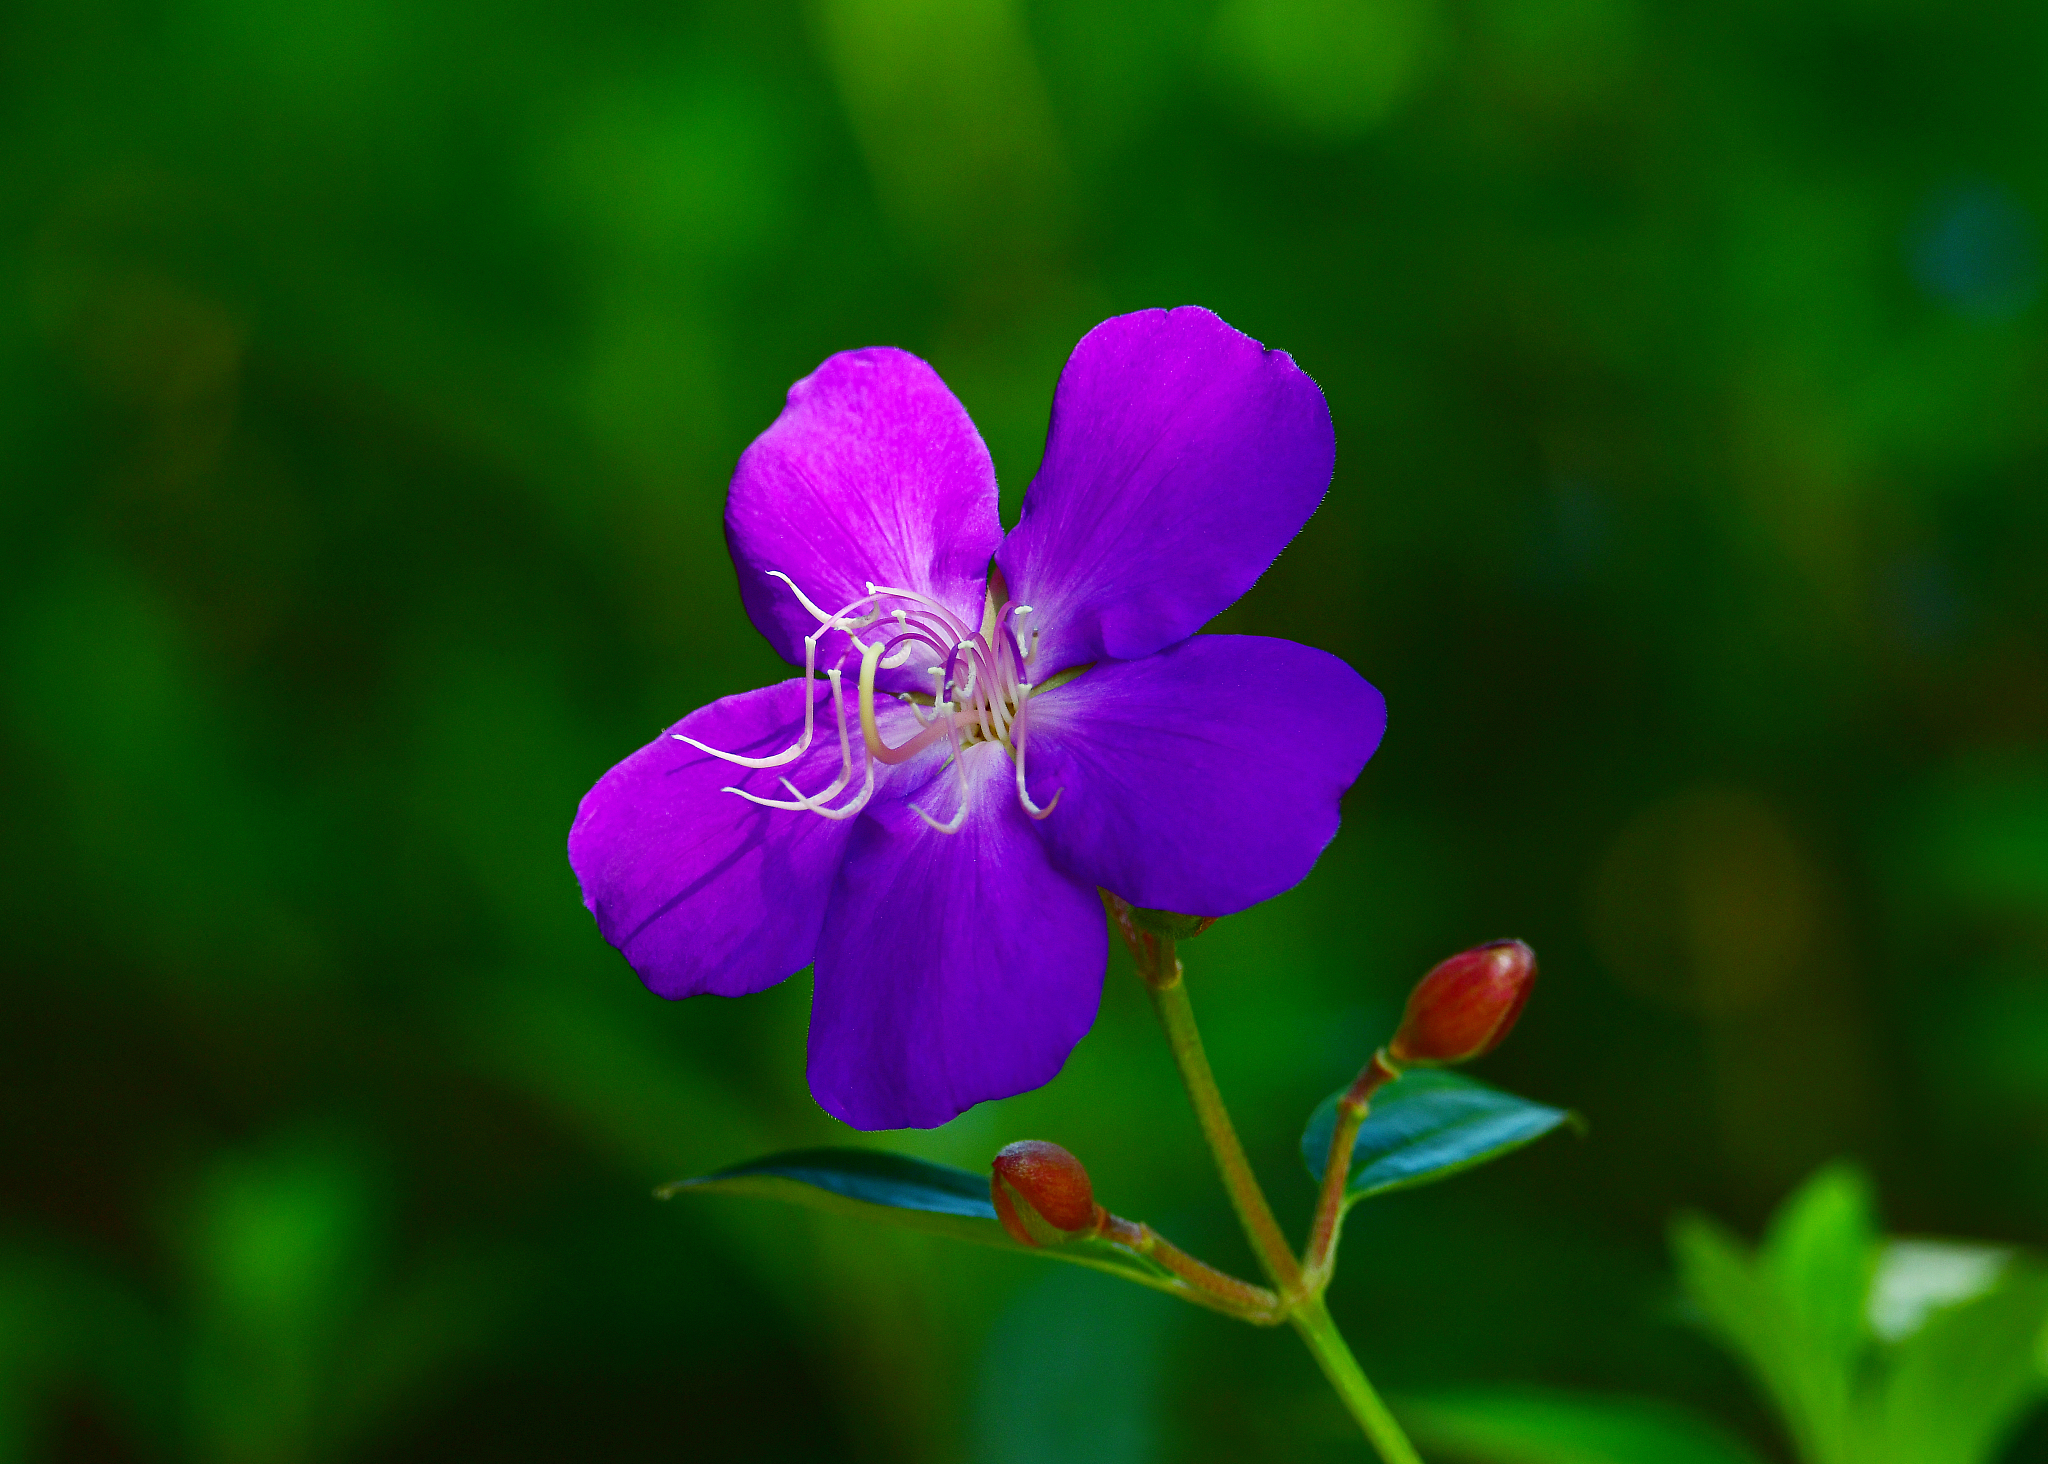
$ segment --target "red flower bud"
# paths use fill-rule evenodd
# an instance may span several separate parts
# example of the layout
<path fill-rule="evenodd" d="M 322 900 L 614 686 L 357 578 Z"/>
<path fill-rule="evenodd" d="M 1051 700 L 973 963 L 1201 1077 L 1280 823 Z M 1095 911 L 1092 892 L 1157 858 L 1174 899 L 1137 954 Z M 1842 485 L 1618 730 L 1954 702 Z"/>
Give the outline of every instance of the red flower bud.
<path fill-rule="evenodd" d="M 1002 1148 L 992 1162 L 991 1196 L 999 1219 L 1010 1236 L 1029 1246 L 1055 1244 L 1078 1235 L 1092 1235 L 1100 1229 L 1105 1214 L 1093 1199 L 1091 1182 L 1081 1162 L 1061 1146 L 1044 1141 L 1019 1141 Z"/>
<path fill-rule="evenodd" d="M 1398 1064 L 1458 1064 L 1480 1056 L 1498 1046 L 1512 1029 L 1533 986 L 1538 971 L 1534 951 L 1520 940 L 1501 940 L 1479 946 L 1443 961 L 1422 978 L 1410 995 L 1400 1029 L 1388 1048 L 1388 1055 Z"/>

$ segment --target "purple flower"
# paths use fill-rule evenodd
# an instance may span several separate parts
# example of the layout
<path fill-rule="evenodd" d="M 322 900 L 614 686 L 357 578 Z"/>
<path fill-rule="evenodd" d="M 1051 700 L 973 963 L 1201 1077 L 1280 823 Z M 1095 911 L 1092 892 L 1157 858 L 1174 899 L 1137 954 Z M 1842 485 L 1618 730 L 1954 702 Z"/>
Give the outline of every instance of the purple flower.
<path fill-rule="evenodd" d="M 819 1104 L 856 1128 L 934 1127 L 977 1103 L 1046 1084 L 1095 1018 L 1107 953 L 1098 885 L 1140 906 L 1223 916 L 1275 895 L 1305 876 L 1338 827 L 1338 802 L 1383 735 L 1383 698 L 1335 656 L 1287 641 L 1194 633 L 1246 591 L 1312 514 L 1331 480 L 1335 441 L 1321 390 L 1291 362 L 1197 307 L 1113 317 L 1079 342 L 1056 387 L 1046 452 L 1014 530 L 1001 532 L 992 462 L 968 415 L 926 363 L 898 349 L 839 353 L 791 388 L 783 414 L 741 456 L 727 501 L 726 530 L 746 611 L 778 652 L 808 674 L 705 706 L 607 773 L 580 804 L 568 855 L 600 930 L 660 996 L 753 993 L 815 963 L 807 1074 Z"/>

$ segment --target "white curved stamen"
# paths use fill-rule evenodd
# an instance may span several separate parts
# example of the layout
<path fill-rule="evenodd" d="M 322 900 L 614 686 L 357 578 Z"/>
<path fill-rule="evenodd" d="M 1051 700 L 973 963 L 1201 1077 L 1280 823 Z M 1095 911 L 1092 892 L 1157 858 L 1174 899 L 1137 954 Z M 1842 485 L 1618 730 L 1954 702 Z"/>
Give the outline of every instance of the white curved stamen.
<path fill-rule="evenodd" d="M 889 586 L 878 586 L 873 582 L 867 582 L 866 587 L 869 597 L 884 596 L 912 602 L 923 607 L 935 617 L 939 624 L 949 628 L 955 638 L 967 636 L 971 633 L 953 614 L 949 608 L 939 601 L 920 592 Z"/>
<path fill-rule="evenodd" d="M 818 608 L 804 593 L 787 574 L 779 571 L 769 571 L 770 577 L 781 579 L 796 596 L 803 608 L 822 624 L 830 626 L 837 617 L 829 616 Z"/>
<path fill-rule="evenodd" d="M 796 743 L 782 752 L 763 759 L 720 751 L 682 734 L 671 735 L 704 752 L 749 770 L 787 766 L 813 747 L 817 697 L 808 688 L 816 676 L 820 640 L 839 633 L 859 659 L 856 705 L 863 764 L 859 790 L 839 807 L 830 806 L 855 780 L 853 740 L 843 681 L 846 651 L 828 671 L 841 752 L 838 775 L 820 791 L 807 795 L 787 777 L 780 780 L 790 799 L 768 798 L 734 786 L 724 789 L 762 807 L 838 819 L 852 818 L 870 803 L 878 781 L 877 765 L 898 766 L 930 751 L 943 740 L 948 745 L 959 803 L 951 818 L 943 822 L 916 803 L 910 807 L 934 831 L 951 834 L 963 827 L 977 794 L 966 767 L 966 754 L 981 742 L 994 742 L 1012 759 L 1019 803 L 1031 818 L 1044 819 L 1057 807 L 1063 788 L 1042 808 L 1030 798 L 1025 775 L 1029 700 L 1040 689 L 1031 675 L 1041 633 L 1036 621 L 1023 633 L 1022 617 L 1033 614 L 1032 606 L 1007 604 L 985 611 L 981 631 L 970 630 L 950 608 L 924 592 L 866 582 L 865 592 L 834 612 L 825 612 L 784 572 L 770 571 L 789 588 L 818 627 L 805 641 L 805 723 Z M 895 747 L 884 742 L 876 711 L 877 673 L 917 664 L 919 656 L 938 660 L 923 667 L 933 686 L 928 707 L 906 692 L 885 692 L 908 706 L 917 730 Z M 869 639 L 865 634 L 878 625 L 884 633 Z"/>
<path fill-rule="evenodd" d="M 1027 662 L 1035 657 L 1039 634 L 1035 621 L 1031 633 L 1031 643 L 1029 649 L 1022 652 Z M 1018 617 L 1033 613 L 1034 607 L 1027 605 L 1016 605 L 1012 611 L 1012 622 Z"/>
<path fill-rule="evenodd" d="M 1042 808 L 1035 804 L 1028 793 L 1026 781 L 1026 755 L 1028 740 L 1028 700 L 1031 688 L 1028 682 L 1022 685 L 1023 697 L 1019 702 L 1015 726 L 1015 774 L 1016 790 L 1020 805 L 1033 820 L 1041 820 L 1050 815 L 1057 806 L 1064 792 L 1064 787 L 1057 790 L 1049 803 Z"/>
<path fill-rule="evenodd" d="M 828 819 L 837 821 L 853 817 L 863 810 L 872 797 L 875 787 L 875 763 L 871 760 L 867 760 L 862 789 L 851 801 L 837 809 L 818 807 L 808 810 Z"/>
<path fill-rule="evenodd" d="M 736 765 L 756 769 L 763 769 L 787 765 L 808 751 L 813 735 L 815 698 L 811 693 L 811 684 L 815 677 L 815 655 L 818 636 L 805 637 L 806 656 L 805 675 L 805 717 L 803 731 L 795 744 L 781 753 L 765 758 L 757 758 L 721 751 L 684 734 L 670 734 L 673 738 L 712 756 Z M 836 697 L 837 670 L 830 673 L 834 680 Z"/>
<path fill-rule="evenodd" d="M 964 762 L 964 749 L 958 724 L 949 720 L 950 739 L 952 744 L 952 765 L 955 769 L 959 795 L 959 804 L 952 819 L 942 824 L 919 805 L 911 804 L 912 809 L 926 824 L 939 833 L 950 835 L 957 832 L 963 825 L 971 803 L 972 790 L 967 780 Z"/>
<path fill-rule="evenodd" d="M 725 787 L 721 791 L 735 794 L 762 806 L 793 811 L 823 811 L 821 806 L 837 796 L 851 779 L 852 763 L 851 751 L 840 680 L 841 672 L 835 667 L 827 673 L 831 685 L 839 729 L 842 757 L 840 775 L 820 794 L 805 796 L 786 776 L 779 781 L 794 795 L 795 802 L 768 799 L 736 787 Z"/>
<path fill-rule="evenodd" d="M 870 644 L 863 653 L 859 694 L 859 714 L 864 742 L 870 757 L 892 765 L 907 761 L 932 743 L 942 726 L 952 726 L 952 719 L 937 719 L 903 744 L 892 748 L 881 740 L 874 709 L 874 682 L 882 647 Z"/>
<path fill-rule="evenodd" d="M 821 793 L 806 796 L 786 777 L 780 781 L 796 797 L 794 802 L 767 799 L 735 787 L 727 787 L 721 791 L 735 794 L 759 805 L 786 811 L 812 812 L 835 821 L 852 817 L 862 811 L 872 796 L 875 786 L 875 766 L 873 758 L 867 759 L 862 789 L 848 803 L 836 809 L 824 806 L 843 789 L 850 779 L 852 762 L 848 725 L 840 685 L 840 673 L 836 668 L 828 673 L 831 679 L 839 728 L 842 754 L 842 767 L 839 777 Z"/>
<path fill-rule="evenodd" d="M 949 673 L 951 664 L 959 659 L 962 652 L 970 653 L 966 656 L 967 683 L 958 689 L 958 700 L 964 703 L 971 703 L 974 699 L 979 683 L 980 660 L 972 654 L 975 648 L 975 641 L 963 640 L 953 647 L 949 660 Z"/>

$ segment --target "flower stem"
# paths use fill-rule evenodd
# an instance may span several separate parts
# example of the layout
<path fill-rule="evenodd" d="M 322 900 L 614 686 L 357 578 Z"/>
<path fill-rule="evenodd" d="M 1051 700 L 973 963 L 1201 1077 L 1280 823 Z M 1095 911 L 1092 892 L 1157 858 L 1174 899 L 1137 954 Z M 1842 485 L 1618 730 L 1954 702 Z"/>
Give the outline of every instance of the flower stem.
<path fill-rule="evenodd" d="M 1102 1238 L 1137 1255 L 1147 1258 L 1188 1286 L 1187 1298 L 1257 1325 L 1275 1326 L 1286 1316 L 1279 1297 L 1267 1288 L 1256 1286 L 1210 1266 L 1172 1244 L 1146 1224 L 1110 1214 L 1106 1215 Z"/>
<path fill-rule="evenodd" d="M 1249 1165 L 1208 1063 L 1171 940 L 1160 937 L 1157 941 L 1158 965 L 1143 975 L 1175 1062 L 1232 1203 L 1263 1268 L 1284 1298 L 1300 1290 L 1301 1269 Z"/>
<path fill-rule="evenodd" d="M 1389 1062 L 1384 1048 L 1380 1050 L 1338 1101 L 1332 1135 L 1310 1239 L 1303 1261 L 1308 1288 L 1319 1294 L 1328 1285 L 1334 1270 L 1336 1250 L 1344 1215 L 1346 1186 L 1356 1137 L 1369 1108 L 1370 1098 L 1381 1086 L 1402 1076 L 1399 1068 Z"/>
<path fill-rule="evenodd" d="M 1418 1454 L 1358 1365 L 1319 1295 L 1297 1302 L 1288 1318 L 1303 1338 L 1322 1371 L 1386 1464 L 1423 1464 Z"/>
<path fill-rule="evenodd" d="M 1378 1054 L 1346 1094 L 1311 1241 L 1310 1264 L 1306 1273 L 1285 1238 L 1242 1149 L 1203 1049 L 1173 940 L 1138 926 L 1127 903 L 1104 890 L 1104 905 L 1128 945 L 1166 1035 L 1176 1064 L 1226 1188 L 1248 1238 L 1278 1292 L 1276 1312 L 1254 1315 L 1255 1307 L 1218 1306 L 1265 1325 L 1284 1317 L 1300 1334 L 1325 1375 L 1386 1464 L 1423 1464 L 1418 1454 L 1359 1367 L 1321 1298 L 1332 1271 L 1351 1145 L 1374 1090 L 1400 1074 Z"/>

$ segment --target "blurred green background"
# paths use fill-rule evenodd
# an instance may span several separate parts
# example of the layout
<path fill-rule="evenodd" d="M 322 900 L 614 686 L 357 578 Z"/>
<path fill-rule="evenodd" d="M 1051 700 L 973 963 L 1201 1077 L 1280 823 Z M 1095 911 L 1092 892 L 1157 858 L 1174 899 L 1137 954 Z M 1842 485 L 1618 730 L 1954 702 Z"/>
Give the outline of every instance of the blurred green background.
<path fill-rule="evenodd" d="M 989 1463 L 1359 1459 L 1364 1452 L 1298 1346 L 1088 1274 L 738 1201 L 653 1202 L 653 1184 L 781 1146 L 846 1139 L 803 1087 L 807 976 L 744 1002 L 659 1003 L 594 933 L 562 852 L 576 800 L 609 765 L 698 703 L 784 675 L 741 615 L 718 524 L 727 473 L 794 381 L 836 349 L 891 342 L 930 359 L 983 428 L 1014 515 L 1066 351 L 1107 314 L 1194 301 L 1297 359 L 1329 396 L 1339 463 L 1326 506 L 1223 628 L 1292 637 L 1340 653 L 1387 694 L 1391 728 L 1312 879 L 1187 950 L 1216 1067 L 1284 1219 L 1306 1218 L 1299 1125 L 1387 1034 L 1406 985 L 1443 954 L 1509 933 L 1538 947 L 1546 977 L 1488 1079 L 1586 1112 L 1592 1133 L 1355 1214 L 1333 1304 L 1368 1369 L 1394 1394 L 1507 1382 L 1654 1396 L 1702 1410 L 1779 1458 L 1784 1445 L 1740 1371 L 1682 1319 L 1663 1234 L 1674 1209 L 1698 1206 L 1746 1232 L 1823 1160 L 1860 1159 L 1895 1230 L 2032 1243 L 2048 1223 L 2048 358 L 2039 293 L 2048 174 L 2048 10 L 1913 0 L 1220 0 L 784 0 L 477 4 L 474 0 L 15 0 L 0 17 L 0 1311 L 0 1458 L 215 1461 L 791 1458 Z M 1250 1269 L 1140 992 L 1119 952 L 1097 1026 L 1052 1087 L 887 1143 L 970 1168 L 1018 1136 L 1075 1148 L 1109 1203 L 1224 1264 Z M 2048 1459 L 2039 1419 L 2008 1458 Z"/>

